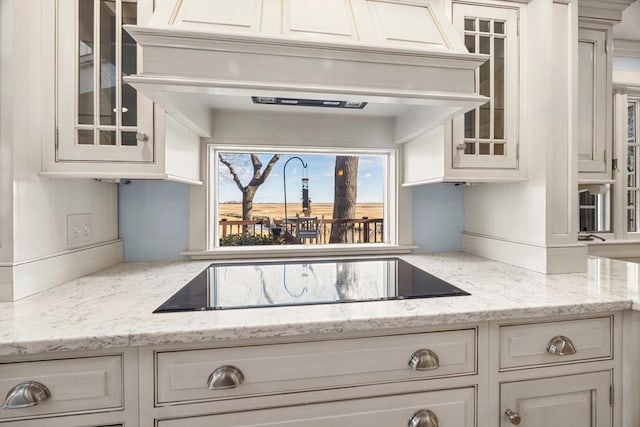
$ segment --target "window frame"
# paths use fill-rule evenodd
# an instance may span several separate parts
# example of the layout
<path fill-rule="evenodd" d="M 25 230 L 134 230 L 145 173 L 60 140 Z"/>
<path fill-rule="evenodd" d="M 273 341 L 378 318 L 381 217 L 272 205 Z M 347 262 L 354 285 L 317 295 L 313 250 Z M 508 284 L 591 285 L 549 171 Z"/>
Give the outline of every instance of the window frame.
<path fill-rule="evenodd" d="M 265 140 L 260 145 L 248 144 L 237 141 L 230 145 L 227 141 L 212 140 L 206 144 L 205 150 L 206 180 L 205 202 L 206 246 L 204 253 L 223 255 L 230 253 L 237 257 L 242 254 L 249 256 L 286 256 L 292 254 L 303 256 L 312 253 L 321 253 L 328 256 L 349 254 L 360 255 L 365 253 L 408 253 L 414 246 L 399 246 L 399 229 L 398 218 L 400 178 L 398 161 L 400 157 L 396 148 L 373 148 L 318 145 L 306 146 L 285 145 L 278 141 Z M 219 246 L 219 216 L 217 207 L 219 202 L 217 192 L 220 178 L 218 169 L 217 152 L 305 154 L 352 155 L 382 155 L 387 157 L 385 162 L 383 223 L 384 243 L 317 244 L 292 247 L 289 245 L 229 247 Z"/>

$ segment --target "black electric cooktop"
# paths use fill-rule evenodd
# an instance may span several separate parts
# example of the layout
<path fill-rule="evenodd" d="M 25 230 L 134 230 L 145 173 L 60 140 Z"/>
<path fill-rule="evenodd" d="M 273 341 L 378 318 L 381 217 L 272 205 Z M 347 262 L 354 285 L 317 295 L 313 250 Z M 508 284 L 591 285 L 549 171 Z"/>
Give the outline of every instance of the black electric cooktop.
<path fill-rule="evenodd" d="M 166 312 L 231 309 L 373 301 L 470 295 L 466 292 L 398 258 L 282 261 L 212 264 L 157 309 L 153 313 Z"/>

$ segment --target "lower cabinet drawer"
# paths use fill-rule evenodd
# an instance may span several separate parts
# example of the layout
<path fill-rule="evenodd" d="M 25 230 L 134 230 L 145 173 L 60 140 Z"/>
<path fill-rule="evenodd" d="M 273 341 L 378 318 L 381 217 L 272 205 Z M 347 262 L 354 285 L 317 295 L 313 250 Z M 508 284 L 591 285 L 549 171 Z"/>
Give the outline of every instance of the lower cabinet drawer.
<path fill-rule="evenodd" d="M 122 355 L 96 357 L 10 363 L 0 364 L 0 394 L 5 406 L 14 406 L 10 409 L 0 408 L 0 420 L 35 418 L 77 412 L 115 409 L 123 407 L 123 386 Z M 34 392 L 40 394 L 42 400 L 32 406 L 21 407 L 33 401 L 27 395 Z"/>
<path fill-rule="evenodd" d="M 475 427 L 475 388 L 467 388 L 350 400 L 282 408 L 174 419 L 158 420 L 157 427 L 209 427 L 216 426 L 235 427 L 284 426 L 329 427 L 361 426 L 372 427 L 403 427 L 408 425 L 448 427 Z M 422 417 L 422 422 L 410 424 L 411 417 Z M 432 421 L 428 424 L 429 417 Z"/>
<path fill-rule="evenodd" d="M 331 388 L 336 387 L 470 374 L 476 371 L 475 342 L 475 329 L 341 340 L 200 350 L 161 352 L 156 355 L 157 383 L 157 403 L 187 402 Z M 430 366 L 423 370 L 414 370 L 409 365 L 410 358 L 415 354 L 428 359 Z M 236 381 L 235 385 L 212 387 L 212 379 L 217 374 L 219 379 L 222 372 L 225 379 Z"/>
<path fill-rule="evenodd" d="M 500 327 L 500 368 L 504 369 L 540 365 L 549 365 L 601 358 L 612 358 L 612 317 L 600 317 L 602 318 L 585 319 L 505 326 Z"/>

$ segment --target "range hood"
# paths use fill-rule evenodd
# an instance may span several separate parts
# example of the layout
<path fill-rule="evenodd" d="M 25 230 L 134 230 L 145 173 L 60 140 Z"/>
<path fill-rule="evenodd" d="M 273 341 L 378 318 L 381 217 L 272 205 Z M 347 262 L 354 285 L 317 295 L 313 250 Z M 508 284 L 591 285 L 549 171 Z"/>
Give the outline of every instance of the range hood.
<path fill-rule="evenodd" d="M 142 48 L 142 72 L 124 79 L 154 101 L 195 133 L 203 137 L 211 136 L 211 109 L 230 107 L 271 109 L 284 112 L 294 109 L 357 115 L 376 115 L 394 117 L 395 142 L 405 142 L 443 123 L 447 120 L 486 102 L 487 98 L 477 95 L 475 70 L 489 57 L 468 53 L 457 33 L 435 1 L 425 0 L 167 0 L 159 3 L 147 26 L 124 26 Z"/>

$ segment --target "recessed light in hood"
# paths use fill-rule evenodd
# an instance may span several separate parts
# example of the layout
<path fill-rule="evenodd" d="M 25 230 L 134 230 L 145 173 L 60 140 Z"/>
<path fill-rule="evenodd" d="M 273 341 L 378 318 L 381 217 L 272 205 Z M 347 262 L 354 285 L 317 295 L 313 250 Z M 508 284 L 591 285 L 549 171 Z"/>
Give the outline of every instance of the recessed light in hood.
<path fill-rule="evenodd" d="M 288 105 L 289 106 L 314 107 L 333 108 L 364 109 L 368 102 L 344 101 L 313 99 L 299 99 L 274 97 L 252 96 L 252 100 L 254 104 Z"/>
<path fill-rule="evenodd" d="M 329 107 L 346 114 L 367 113 L 362 108 L 365 104 L 406 106 L 402 115 L 393 118 L 397 130 L 395 142 L 401 143 L 442 124 L 449 119 L 487 102 L 488 98 L 478 94 L 475 70 L 488 59 L 488 55 L 469 54 L 457 32 L 445 16 L 441 0 L 433 0 L 175 0 L 159 2 L 147 26 L 124 26 L 142 48 L 142 72 L 125 78 L 126 82 L 157 103 L 196 134 L 205 137 L 211 136 L 210 116 L 207 105 L 216 104 L 214 98 L 231 96 L 268 98 L 276 105 Z"/>

